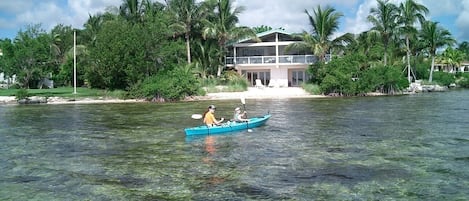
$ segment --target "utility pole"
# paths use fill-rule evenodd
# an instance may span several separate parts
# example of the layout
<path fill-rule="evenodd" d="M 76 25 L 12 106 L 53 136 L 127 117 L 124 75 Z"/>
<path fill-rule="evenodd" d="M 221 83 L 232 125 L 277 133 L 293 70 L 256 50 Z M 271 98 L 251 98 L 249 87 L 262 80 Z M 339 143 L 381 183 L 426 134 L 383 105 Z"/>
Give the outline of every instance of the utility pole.
<path fill-rule="evenodd" d="M 73 49 L 74 59 L 74 65 L 73 63 L 74 67 L 74 90 L 73 94 L 76 94 L 77 93 L 76 86 L 77 81 L 76 76 L 76 30 L 74 30 L 74 45 Z"/>

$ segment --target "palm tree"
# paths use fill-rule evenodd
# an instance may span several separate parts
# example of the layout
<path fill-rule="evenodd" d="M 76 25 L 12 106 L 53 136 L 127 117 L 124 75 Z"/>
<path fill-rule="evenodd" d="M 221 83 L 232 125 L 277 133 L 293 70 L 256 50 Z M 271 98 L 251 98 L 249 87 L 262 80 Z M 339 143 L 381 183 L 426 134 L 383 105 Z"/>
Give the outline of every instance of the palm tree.
<path fill-rule="evenodd" d="M 469 60 L 469 42 L 467 41 L 465 41 L 463 42 L 459 44 L 458 43 L 458 47 L 457 49 L 461 51 L 465 54 L 465 59 L 466 61 Z"/>
<path fill-rule="evenodd" d="M 123 4 L 119 7 L 119 11 L 120 15 L 121 16 L 128 20 L 128 21 L 133 23 L 137 23 L 142 21 L 143 10 L 143 6 L 144 4 L 139 2 L 139 0 L 123 0 Z"/>
<path fill-rule="evenodd" d="M 378 61 L 381 56 L 380 53 L 383 52 L 383 46 L 380 42 L 379 44 L 380 36 L 378 32 L 370 31 L 366 31 L 359 34 L 356 34 L 354 38 L 354 42 L 351 44 L 347 45 L 346 50 L 347 53 L 355 53 L 364 55 L 368 55 L 366 57 L 368 61 Z"/>
<path fill-rule="evenodd" d="M 411 52 L 410 45 L 410 39 L 417 31 L 413 24 L 419 21 L 422 25 L 425 20 L 425 15 L 429 13 L 429 10 L 423 5 L 418 3 L 413 0 L 407 0 L 401 3 L 399 7 L 399 16 L 398 21 L 402 26 L 402 32 L 405 36 L 406 49 L 407 59 L 407 70 L 408 74 L 407 75 L 409 83 L 411 82 L 411 78 L 410 71 L 411 71 L 410 64 L 410 56 Z"/>
<path fill-rule="evenodd" d="M 455 40 L 451 37 L 451 33 L 447 30 L 439 26 L 437 22 L 434 22 L 428 21 L 423 24 L 422 29 L 420 33 L 420 36 L 425 46 L 428 50 L 432 58 L 432 62 L 430 71 L 429 82 L 432 82 L 432 78 L 434 69 L 435 58 L 436 52 L 437 49 L 446 45 L 451 45 L 455 43 Z"/>
<path fill-rule="evenodd" d="M 190 40 L 193 27 L 199 25 L 200 19 L 203 19 L 206 14 L 208 13 L 204 6 L 200 3 L 196 3 L 196 0 L 167 0 L 166 2 L 167 6 L 174 17 L 175 22 L 170 26 L 177 32 L 175 33 L 180 33 L 184 34 L 185 39 L 186 43 L 187 59 L 187 63 L 191 63 L 191 55 Z"/>
<path fill-rule="evenodd" d="M 197 40 L 195 41 L 194 52 L 194 56 L 195 60 L 192 64 L 194 68 L 194 71 L 202 78 L 207 78 L 209 74 L 210 75 L 214 75 L 212 74 L 217 71 L 217 66 L 212 66 L 217 63 L 217 61 L 220 55 L 217 46 L 218 45 L 216 40 Z"/>
<path fill-rule="evenodd" d="M 462 51 L 455 49 L 451 48 L 453 47 L 449 47 L 443 52 L 442 57 L 443 63 L 450 65 L 453 70 L 455 66 L 456 68 L 460 66 L 464 59 L 465 55 Z"/>
<path fill-rule="evenodd" d="M 226 48 L 226 44 L 228 41 L 241 39 L 250 37 L 258 40 L 255 33 L 251 28 L 244 26 L 239 27 L 236 25 L 239 21 L 238 16 L 243 10 L 244 12 L 244 7 L 237 7 L 233 8 L 232 4 L 232 0 L 212 0 L 207 2 L 214 7 L 215 12 L 213 16 L 209 16 L 208 20 L 204 20 L 205 28 L 204 26 L 202 34 L 204 38 L 210 37 L 216 39 L 218 43 L 220 53 L 219 61 L 218 59 L 219 64 L 217 72 L 217 77 L 221 76 L 221 73 L 223 69 L 223 59 L 225 56 L 227 51 Z"/>
<path fill-rule="evenodd" d="M 264 25 L 259 26 L 255 27 L 252 28 L 255 33 L 260 33 L 272 30 L 272 27 Z"/>
<path fill-rule="evenodd" d="M 84 25 L 85 29 L 82 37 L 85 38 L 84 41 L 90 41 L 87 43 L 91 46 L 94 46 L 96 41 L 97 36 L 100 31 L 102 26 L 104 22 L 109 21 L 116 20 L 118 16 L 117 15 L 110 12 L 106 12 L 103 14 L 99 13 L 95 15 L 89 15 L 89 17 L 87 21 L 86 21 Z"/>
<path fill-rule="evenodd" d="M 319 5 L 314 11 L 312 16 L 306 9 L 305 12 L 308 16 L 309 21 L 312 28 L 312 32 L 311 34 L 305 31 L 298 36 L 302 38 L 302 42 L 294 43 L 288 46 L 287 49 L 294 49 L 305 50 L 309 49 L 312 53 L 318 57 L 320 61 L 325 62 L 325 55 L 329 52 L 334 48 L 338 48 L 342 47 L 346 43 L 351 43 L 353 40 L 353 35 L 349 33 L 343 35 L 332 40 L 330 39 L 336 30 L 337 32 L 339 25 L 339 18 L 343 16 L 343 13 L 338 12 L 332 7 L 328 6 L 323 10 Z"/>
<path fill-rule="evenodd" d="M 384 47 L 384 65 L 387 66 L 387 56 L 389 43 L 393 36 L 397 25 L 398 10 L 397 6 L 391 3 L 387 0 L 377 0 L 378 4 L 376 8 L 370 8 L 370 14 L 367 19 L 373 24 L 372 31 L 375 31 L 379 33 Z"/>

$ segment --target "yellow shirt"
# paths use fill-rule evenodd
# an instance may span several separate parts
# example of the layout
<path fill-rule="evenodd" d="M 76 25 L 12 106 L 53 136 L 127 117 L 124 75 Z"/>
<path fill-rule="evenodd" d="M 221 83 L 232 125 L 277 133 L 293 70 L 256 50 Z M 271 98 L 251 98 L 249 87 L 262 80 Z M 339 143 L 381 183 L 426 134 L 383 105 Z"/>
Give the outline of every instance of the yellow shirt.
<path fill-rule="evenodd" d="M 207 125 L 212 125 L 214 124 L 216 120 L 213 114 L 214 113 L 209 112 L 208 111 L 205 115 L 203 122 Z"/>

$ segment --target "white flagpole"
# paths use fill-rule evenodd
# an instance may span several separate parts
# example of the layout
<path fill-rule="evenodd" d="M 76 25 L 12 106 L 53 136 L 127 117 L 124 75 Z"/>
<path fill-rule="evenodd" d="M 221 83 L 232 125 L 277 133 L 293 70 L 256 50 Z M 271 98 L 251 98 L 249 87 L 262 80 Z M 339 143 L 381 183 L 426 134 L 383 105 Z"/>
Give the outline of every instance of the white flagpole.
<path fill-rule="evenodd" d="M 76 30 L 74 30 L 74 46 L 73 50 L 74 56 L 74 90 L 73 94 L 76 94 L 77 93 L 76 88 L 76 82 L 77 84 L 76 75 Z"/>

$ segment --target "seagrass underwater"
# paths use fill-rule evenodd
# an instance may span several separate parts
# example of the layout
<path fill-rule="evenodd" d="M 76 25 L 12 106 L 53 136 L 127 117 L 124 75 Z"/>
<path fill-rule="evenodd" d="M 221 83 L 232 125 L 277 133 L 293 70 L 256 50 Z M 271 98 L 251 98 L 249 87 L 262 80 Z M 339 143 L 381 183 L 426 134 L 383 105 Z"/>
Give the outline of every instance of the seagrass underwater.
<path fill-rule="evenodd" d="M 233 115 L 233 108 L 243 106 L 239 99 L 209 100 L 159 104 L 141 103 L 36 105 L 30 106 L 0 105 L 0 195 L 0 200 L 55 200 L 59 199 L 78 200 L 145 200 L 152 199 L 175 200 L 206 199 L 267 200 L 339 200 L 352 197 L 358 200 L 378 199 L 427 200 L 457 200 L 469 197 L 467 189 L 469 174 L 467 167 L 469 150 L 467 132 L 469 125 L 463 120 L 469 118 L 469 90 L 460 90 L 441 93 L 426 93 L 403 96 L 354 97 L 334 98 L 252 99 L 245 97 L 249 117 L 256 117 L 269 111 L 272 116 L 263 126 L 253 128 L 253 132 L 243 131 L 220 135 L 203 135 L 188 139 L 183 129 L 202 123 L 200 119 L 192 119 L 190 115 L 200 113 L 211 104 L 217 105 L 217 116 L 228 118 Z"/>

